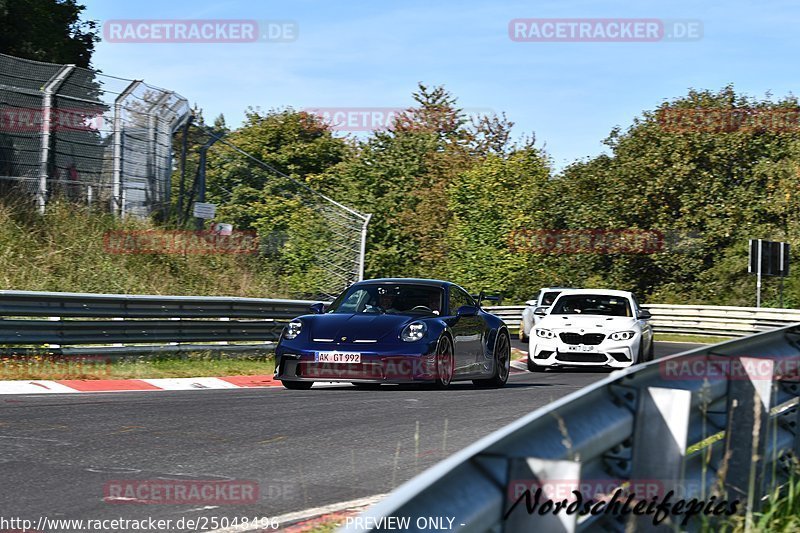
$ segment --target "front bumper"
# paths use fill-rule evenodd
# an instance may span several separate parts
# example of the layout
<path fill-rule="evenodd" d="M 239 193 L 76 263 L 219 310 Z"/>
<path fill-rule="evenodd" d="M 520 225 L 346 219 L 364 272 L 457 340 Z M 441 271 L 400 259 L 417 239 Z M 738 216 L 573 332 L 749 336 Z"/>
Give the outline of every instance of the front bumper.
<path fill-rule="evenodd" d="M 535 336 L 530 337 L 528 360 L 535 365 L 543 367 L 570 366 L 587 366 L 617 368 L 626 368 L 631 366 L 634 361 L 639 340 L 636 336 L 633 340 L 623 341 L 612 341 L 607 338 L 597 345 L 579 345 L 567 344 L 558 338 L 546 339 L 538 337 Z"/>
<path fill-rule="evenodd" d="M 437 378 L 435 355 L 436 351 L 436 342 L 410 343 L 406 346 L 370 344 L 340 344 L 316 343 L 312 347 L 307 344 L 300 346 L 287 343 L 276 347 L 276 364 L 275 379 L 290 381 L 309 381 L 383 383 L 397 383 L 430 382 Z M 335 351 L 361 354 L 361 363 L 322 363 L 314 361 L 316 351 Z"/>

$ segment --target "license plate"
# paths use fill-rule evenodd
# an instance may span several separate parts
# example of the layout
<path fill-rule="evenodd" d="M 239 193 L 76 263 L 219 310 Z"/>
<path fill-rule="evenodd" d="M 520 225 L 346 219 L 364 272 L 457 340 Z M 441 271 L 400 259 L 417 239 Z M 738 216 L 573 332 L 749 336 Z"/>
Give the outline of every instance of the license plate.
<path fill-rule="evenodd" d="M 595 346 L 591 345 L 567 345 L 567 351 L 574 352 L 590 352 L 595 351 Z"/>
<path fill-rule="evenodd" d="M 315 352 L 315 362 L 326 363 L 361 363 L 361 353 L 329 351 L 325 351 L 323 352 Z"/>

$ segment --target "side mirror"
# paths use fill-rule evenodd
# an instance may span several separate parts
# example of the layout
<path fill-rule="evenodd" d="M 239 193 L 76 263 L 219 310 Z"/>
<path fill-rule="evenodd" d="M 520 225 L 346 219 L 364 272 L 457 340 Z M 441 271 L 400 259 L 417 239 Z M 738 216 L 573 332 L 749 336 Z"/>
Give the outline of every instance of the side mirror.
<path fill-rule="evenodd" d="M 310 311 L 314 314 L 323 314 L 325 310 L 325 304 L 320 302 L 318 303 L 313 304 L 309 307 Z"/>
<path fill-rule="evenodd" d="M 652 317 L 651 313 L 647 310 L 643 309 L 638 312 L 637 318 L 643 320 L 648 320 L 652 318 Z"/>
<path fill-rule="evenodd" d="M 534 311 L 534 315 L 539 316 L 546 316 L 548 308 L 546 307 L 537 307 Z"/>
<path fill-rule="evenodd" d="M 529 306 L 534 307 L 538 305 L 538 301 L 536 300 L 529 300 L 525 302 L 525 305 Z"/>
<path fill-rule="evenodd" d="M 467 317 L 472 316 L 476 316 L 478 313 L 478 307 L 469 305 L 465 305 L 458 308 L 456 315 L 460 317 L 463 316 Z"/>

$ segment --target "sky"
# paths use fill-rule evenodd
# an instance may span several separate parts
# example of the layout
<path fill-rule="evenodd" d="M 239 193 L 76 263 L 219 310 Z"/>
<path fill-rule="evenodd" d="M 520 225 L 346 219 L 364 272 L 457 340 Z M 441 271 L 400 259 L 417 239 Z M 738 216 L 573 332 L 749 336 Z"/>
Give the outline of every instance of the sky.
<path fill-rule="evenodd" d="M 590 2 L 565 0 L 540 2 L 397 0 L 331 2 L 306 0 L 287 2 L 232 0 L 140 0 L 133 2 L 109 0 L 82 0 L 87 8 L 83 17 L 99 21 L 108 31 L 113 23 L 137 24 L 142 20 L 235 20 L 280 21 L 291 26 L 283 42 L 185 43 L 98 42 L 92 65 L 110 75 L 137 79 L 178 92 L 202 109 L 207 121 L 223 113 L 229 126 L 239 126 L 248 107 L 260 109 L 282 108 L 360 111 L 404 108 L 413 104 L 412 95 L 420 82 L 430 86 L 443 85 L 465 110 L 478 114 L 504 112 L 514 124 L 515 138 L 535 134 L 536 145 L 546 150 L 556 168 L 608 151 L 602 142 L 616 125 L 626 129 L 641 112 L 686 94 L 690 88 L 716 90 L 732 83 L 737 91 L 756 97 L 780 97 L 798 92 L 797 54 L 800 41 L 800 3 L 779 0 Z M 590 42 L 579 37 L 570 42 L 518 42 L 509 35 L 509 22 L 516 19 L 536 19 L 526 30 L 547 37 L 545 23 L 551 19 L 662 20 L 669 29 L 673 20 L 695 32 L 693 38 L 681 40 Z M 606 22 L 599 28 L 611 32 Z"/>

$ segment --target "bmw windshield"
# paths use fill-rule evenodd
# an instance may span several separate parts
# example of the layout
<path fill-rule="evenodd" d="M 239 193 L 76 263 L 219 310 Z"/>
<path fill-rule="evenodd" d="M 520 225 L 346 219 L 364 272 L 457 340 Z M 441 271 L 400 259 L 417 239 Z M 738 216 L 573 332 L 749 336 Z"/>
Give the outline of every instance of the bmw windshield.
<path fill-rule="evenodd" d="M 428 285 L 402 284 L 364 284 L 351 287 L 334 301 L 326 313 L 353 314 L 398 314 L 421 315 L 440 315 L 443 308 L 443 291 L 440 287 Z"/>
<path fill-rule="evenodd" d="M 564 295 L 555 302 L 551 315 L 575 315 L 573 314 L 627 317 L 632 317 L 631 309 L 627 298 L 607 295 L 579 294 L 581 295 Z"/>

